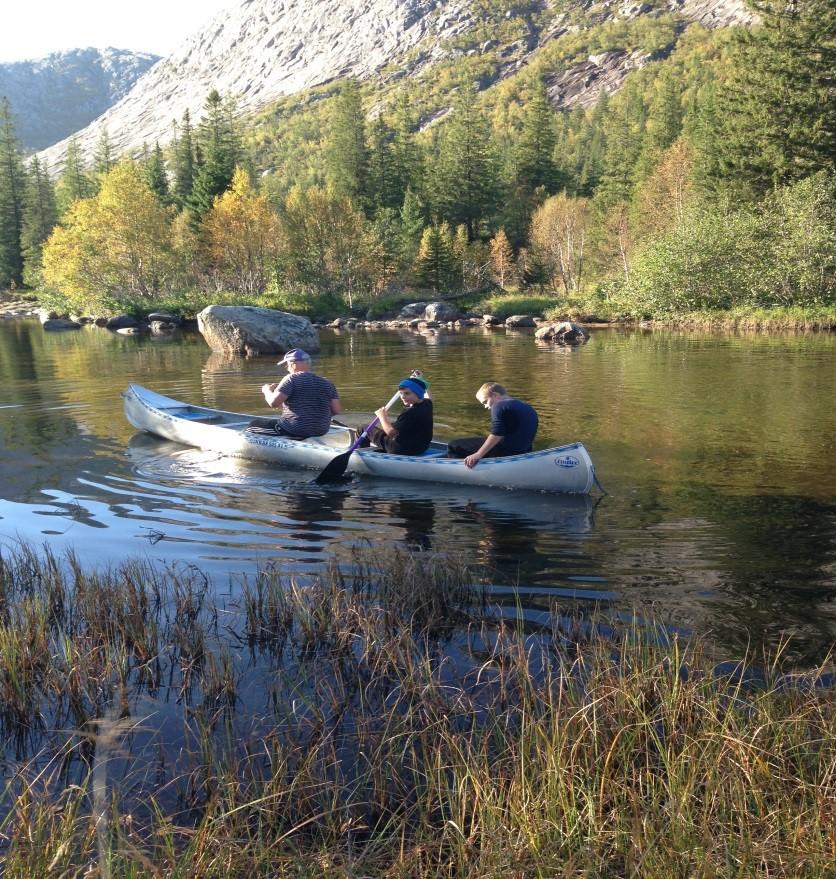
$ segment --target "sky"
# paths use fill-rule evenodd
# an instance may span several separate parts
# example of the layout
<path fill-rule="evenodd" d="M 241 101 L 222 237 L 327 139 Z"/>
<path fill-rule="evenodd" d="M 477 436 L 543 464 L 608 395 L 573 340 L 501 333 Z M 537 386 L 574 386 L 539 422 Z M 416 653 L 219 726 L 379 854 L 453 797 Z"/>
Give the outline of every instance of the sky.
<path fill-rule="evenodd" d="M 110 47 L 165 56 L 175 49 L 183 40 L 222 9 L 238 6 L 239 0 L 120 0 L 5 0 L 0 17 L 0 63 L 39 58 L 52 52 L 92 46 L 100 49 Z"/>

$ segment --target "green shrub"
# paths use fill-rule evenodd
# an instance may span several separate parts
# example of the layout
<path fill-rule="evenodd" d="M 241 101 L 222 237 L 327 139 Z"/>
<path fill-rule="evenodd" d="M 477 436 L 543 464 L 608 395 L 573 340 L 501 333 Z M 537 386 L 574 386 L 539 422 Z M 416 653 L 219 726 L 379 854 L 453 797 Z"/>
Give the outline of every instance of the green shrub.
<path fill-rule="evenodd" d="M 515 315 L 526 314 L 534 316 L 544 316 L 547 310 L 559 307 L 560 300 L 553 296 L 524 294 L 518 293 L 497 293 L 486 297 L 473 304 L 469 310 L 475 313 L 490 314 L 502 319 Z"/>

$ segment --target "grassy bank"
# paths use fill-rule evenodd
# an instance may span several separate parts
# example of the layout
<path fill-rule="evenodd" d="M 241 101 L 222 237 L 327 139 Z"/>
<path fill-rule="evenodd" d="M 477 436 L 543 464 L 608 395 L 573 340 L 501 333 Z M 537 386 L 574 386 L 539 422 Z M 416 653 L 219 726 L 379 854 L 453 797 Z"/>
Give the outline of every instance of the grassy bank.
<path fill-rule="evenodd" d="M 402 552 L 391 558 L 359 554 L 350 570 L 334 568 L 303 584 L 270 570 L 236 586 L 222 602 L 195 569 L 155 569 L 133 562 L 107 572 L 85 572 L 76 560 L 37 555 L 24 547 L 0 560 L 0 717 L 11 774 L 2 801 L 0 868 L 6 876 L 209 877 L 523 877 L 588 876 L 823 877 L 832 875 L 836 721 L 834 692 L 780 676 L 780 655 L 718 673 L 704 645 L 683 643 L 634 624 L 605 630 L 580 619 L 529 633 L 491 615 L 469 571 L 450 559 Z M 757 666 L 757 686 L 743 683 Z"/>

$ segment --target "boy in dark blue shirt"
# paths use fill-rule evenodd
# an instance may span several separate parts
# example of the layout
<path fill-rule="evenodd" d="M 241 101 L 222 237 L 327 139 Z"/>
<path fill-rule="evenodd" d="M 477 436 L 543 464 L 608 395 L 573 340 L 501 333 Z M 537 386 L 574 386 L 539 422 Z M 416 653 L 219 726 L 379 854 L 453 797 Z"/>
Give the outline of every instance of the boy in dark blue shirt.
<path fill-rule="evenodd" d="M 482 405 L 491 410 L 491 428 L 487 438 L 473 437 L 452 440 L 448 445 L 448 455 L 463 458 L 466 466 L 471 469 L 484 457 L 495 457 L 521 454 L 532 451 L 532 446 L 538 427 L 538 415 L 530 405 L 508 395 L 504 387 L 496 382 L 487 382 L 480 387 L 475 396 Z"/>

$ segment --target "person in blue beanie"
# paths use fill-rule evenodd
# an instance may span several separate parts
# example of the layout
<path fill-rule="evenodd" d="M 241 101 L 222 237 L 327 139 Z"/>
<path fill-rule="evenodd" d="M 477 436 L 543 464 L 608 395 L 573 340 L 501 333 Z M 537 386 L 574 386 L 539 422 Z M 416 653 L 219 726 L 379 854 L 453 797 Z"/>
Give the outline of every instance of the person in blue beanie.
<path fill-rule="evenodd" d="M 428 381 L 414 374 L 399 383 L 398 388 L 404 410 L 393 423 L 385 406 L 379 409 L 375 413 L 379 420 L 379 427 L 375 428 L 370 437 L 371 444 L 380 450 L 393 454 L 417 456 L 422 454 L 429 448 L 433 434 L 433 405 L 428 393 Z"/>

